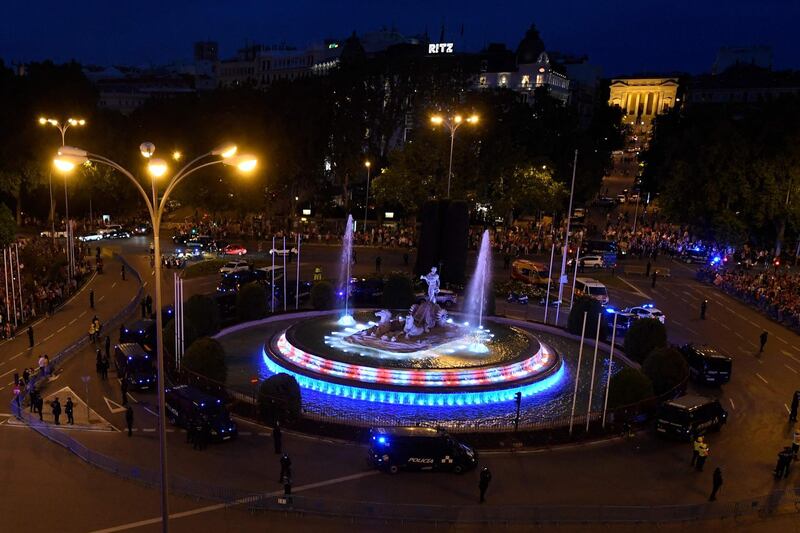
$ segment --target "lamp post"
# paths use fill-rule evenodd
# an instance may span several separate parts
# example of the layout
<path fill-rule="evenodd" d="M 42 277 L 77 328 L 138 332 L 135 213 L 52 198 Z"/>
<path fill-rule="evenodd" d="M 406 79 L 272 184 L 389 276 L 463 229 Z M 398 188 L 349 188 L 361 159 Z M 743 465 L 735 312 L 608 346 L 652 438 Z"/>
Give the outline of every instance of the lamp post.
<path fill-rule="evenodd" d="M 449 163 L 447 187 L 447 193 L 446 197 L 450 199 L 450 188 L 452 173 L 453 156 L 454 140 L 456 131 L 463 123 L 477 124 L 479 120 L 478 116 L 473 114 L 465 119 L 465 118 L 458 114 L 451 117 L 447 117 L 440 115 L 434 115 L 430 117 L 431 124 L 435 126 L 443 125 L 450 131 L 450 142 Z"/>
<path fill-rule="evenodd" d="M 61 135 L 61 146 L 65 147 L 65 138 L 66 132 L 71 126 L 80 127 L 84 126 L 87 122 L 83 119 L 68 118 L 65 122 L 60 122 L 55 119 L 42 116 L 38 119 L 38 123 L 43 126 L 49 125 L 58 129 Z M 68 270 L 70 277 L 74 274 L 74 260 L 72 253 L 69 237 L 69 219 L 67 182 L 65 178 L 64 186 L 65 196 L 65 211 L 66 227 Z M 55 240 L 54 203 L 52 189 L 52 174 L 49 173 L 50 214 L 51 222 L 51 235 L 53 240 Z"/>
<path fill-rule="evenodd" d="M 369 192 L 370 180 L 371 162 L 366 160 L 365 165 L 367 171 L 366 194 L 365 204 L 364 227 L 364 232 L 366 235 L 367 227 L 367 218 L 368 210 Z"/>
<path fill-rule="evenodd" d="M 257 163 L 255 157 L 248 155 L 236 155 L 237 147 L 232 144 L 225 144 L 192 160 L 166 181 L 166 186 L 159 200 L 157 181 L 168 172 L 168 164 L 163 159 L 153 158 L 156 146 L 146 141 L 140 145 L 140 153 L 148 160 L 147 169 L 151 177 L 151 190 L 149 194 L 132 173 L 110 159 L 78 148 L 62 146 L 53 162 L 56 168 L 63 172 L 68 172 L 87 161 L 91 161 L 108 166 L 118 171 L 129 179 L 140 193 L 147 207 L 153 229 L 154 245 L 155 294 L 157 335 L 157 369 L 160 458 L 162 531 L 168 531 L 168 503 L 165 408 L 165 383 L 163 337 L 161 282 L 161 268 L 159 234 L 161 220 L 171 192 L 187 177 L 200 169 L 219 164 L 233 165 L 242 172 L 252 171 Z M 207 161 L 212 157 L 217 159 Z"/>

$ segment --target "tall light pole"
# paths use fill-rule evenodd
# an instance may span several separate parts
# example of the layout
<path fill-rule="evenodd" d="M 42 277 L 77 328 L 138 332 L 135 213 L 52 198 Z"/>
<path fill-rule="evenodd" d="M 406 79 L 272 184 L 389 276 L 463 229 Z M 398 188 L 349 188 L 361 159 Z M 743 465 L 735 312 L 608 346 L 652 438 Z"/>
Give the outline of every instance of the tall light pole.
<path fill-rule="evenodd" d="M 160 223 L 170 195 L 174 188 L 187 177 L 200 169 L 219 164 L 231 165 L 243 172 L 253 171 L 257 163 L 256 158 L 249 155 L 236 155 L 237 147 L 233 144 L 225 144 L 192 160 L 166 181 L 164 192 L 159 200 L 157 181 L 168 172 L 167 162 L 162 159 L 152 157 L 155 152 L 155 145 L 146 141 L 140 145 L 140 152 L 148 161 L 147 170 L 151 178 L 151 190 L 150 195 L 132 173 L 110 159 L 78 148 L 63 146 L 54 160 L 54 164 L 59 171 L 68 172 L 87 161 L 91 161 L 108 166 L 126 176 L 135 186 L 143 198 L 150 215 L 154 238 L 155 302 L 156 306 L 157 346 L 158 415 L 159 419 L 158 427 L 160 452 L 162 531 L 168 531 L 168 478 L 167 473 L 165 395 L 165 372 L 163 338 L 160 247 L 159 237 Z M 209 161 L 202 161 L 213 157 L 217 159 Z"/>
<path fill-rule="evenodd" d="M 563 285 L 567 282 L 565 273 L 569 241 L 570 225 L 571 220 L 575 181 L 578 151 L 576 148 L 574 155 L 573 169 L 567 218 L 567 222 L 562 256 L 561 271 L 559 282 L 559 290 L 557 307 L 556 312 L 556 326 L 558 326 L 558 322 L 560 311 L 561 303 L 563 299 Z"/>
<path fill-rule="evenodd" d="M 367 170 L 366 195 L 365 204 L 364 227 L 365 235 L 367 230 L 367 218 L 368 210 L 369 192 L 370 180 L 371 162 L 367 160 L 365 163 L 365 166 Z"/>
<path fill-rule="evenodd" d="M 85 126 L 86 120 L 82 119 L 68 118 L 65 122 L 60 122 L 55 119 L 42 116 L 38 119 L 38 123 L 43 126 L 49 125 L 58 129 L 61 135 L 61 146 L 65 147 L 65 138 L 66 132 L 71 126 L 80 127 Z M 74 261 L 69 238 L 69 226 L 68 193 L 67 182 L 65 178 L 64 186 L 65 196 L 65 210 L 67 246 L 68 272 L 71 278 L 74 273 Z M 53 240 L 55 240 L 54 219 L 55 214 L 52 187 L 52 175 L 49 171 L 50 214 L 51 220 L 51 233 Z"/>
<path fill-rule="evenodd" d="M 474 114 L 464 119 L 461 115 L 457 114 L 451 117 L 447 117 L 440 115 L 434 115 L 430 117 L 430 121 L 434 126 L 443 125 L 450 131 L 450 144 L 449 163 L 447 187 L 447 193 L 446 197 L 450 199 L 450 187 L 452 174 L 453 154 L 455 133 L 460 126 L 465 123 L 473 124 L 477 124 L 479 120 L 478 116 Z"/>

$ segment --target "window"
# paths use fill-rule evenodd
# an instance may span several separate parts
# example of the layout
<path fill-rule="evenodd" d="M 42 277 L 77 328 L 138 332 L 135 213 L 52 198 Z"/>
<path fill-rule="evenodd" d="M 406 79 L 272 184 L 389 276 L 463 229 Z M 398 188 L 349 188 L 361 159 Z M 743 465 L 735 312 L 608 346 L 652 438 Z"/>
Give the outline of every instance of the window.
<path fill-rule="evenodd" d="M 521 86 L 524 87 L 529 87 L 530 85 L 530 76 L 528 75 L 523 75 L 521 81 Z"/>

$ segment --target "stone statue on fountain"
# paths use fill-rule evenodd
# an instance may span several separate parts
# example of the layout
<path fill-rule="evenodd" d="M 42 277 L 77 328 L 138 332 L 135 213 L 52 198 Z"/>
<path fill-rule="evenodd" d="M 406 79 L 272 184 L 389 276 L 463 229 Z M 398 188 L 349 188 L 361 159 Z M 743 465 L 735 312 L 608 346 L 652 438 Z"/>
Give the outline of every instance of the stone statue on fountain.
<path fill-rule="evenodd" d="M 430 272 L 426 275 L 420 277 L 420 279 L 426 281 L 428 287 L 427 296 L 428 294 L 428 299 L 431 303 L 436 304 L 436 295 L 438 294 L 440 287 L 439 275 L 438 275 L 436 267 L 432 267 Z"/>

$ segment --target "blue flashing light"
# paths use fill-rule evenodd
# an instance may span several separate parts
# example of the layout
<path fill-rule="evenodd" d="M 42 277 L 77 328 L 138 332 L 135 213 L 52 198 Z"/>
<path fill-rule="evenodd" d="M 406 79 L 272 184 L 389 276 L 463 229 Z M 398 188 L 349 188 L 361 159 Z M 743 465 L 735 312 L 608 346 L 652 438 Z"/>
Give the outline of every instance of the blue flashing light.
<path fill-rule="evenodd" d="M 711 264 L 714 265 L 719 263 L 723 260 L 722 259 L 719 255 L 712 257 Z"/>
<path fill-rule="evenodd" d="M 651 303 L 647 303 L 642 305 L 643 308 L 653 308 L 654 306 L 655 305 Z"/>
<path fill-rule="evenodd" d="M 385 437 L 382 436 L 377 439 L 379 444 L 385 445 L 387 442 Z"/>
<path fill-rule="evenodd" d="M 537 382 L 501 389 L 465 392 L 432 393 L 395 390 L 377 390 L 329 382 L 302 374 L 283 367 L 268 356 L 265 349 L 262 352 L 262 358 L 268 370 L 273 374 L 284 373 L 293 376 L 301 387 L 330 395 L 377 403 L 426 406 L 448 406 L 479 405 L 515 401 L 517 392 L 521 393 L 522 397 L 529 397 L 559 385 L 567 375 L 566 365 L 562 363 L 559 369 L 553 374 Z"/>
<path fill-rule="evenodd" d="M 606 307 L 605 310 L 606 313 L 608 313 L 612 314 L 617 312 L 614 308 L 608 307 Z"/>

